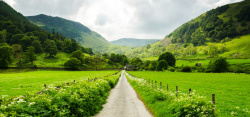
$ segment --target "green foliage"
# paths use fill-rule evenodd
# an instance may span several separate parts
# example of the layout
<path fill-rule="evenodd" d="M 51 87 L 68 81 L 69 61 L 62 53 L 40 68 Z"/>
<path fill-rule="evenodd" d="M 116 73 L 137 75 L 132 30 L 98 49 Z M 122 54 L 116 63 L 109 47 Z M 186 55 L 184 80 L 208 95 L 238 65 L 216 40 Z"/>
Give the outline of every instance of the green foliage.
<path fill-rule="evenodd" d="M 227 72 L 229 67 L 229 63 L 227 62 L 226 58 L 220 57 L 212 60 L 210 60 L 207 70 L 208 68 L 208 71 L 211 71 L 216 73 Z"/>
<path fill-rule="evenodd" d="M 152 86 L 147 84 L 145 80 L 139 78 L 135 78 L 130 76 L 127 74 L 126 75 L 128 79 L 128 80 L 133 87 L 138 93 L 140 97 L 155 116 L 167 117 L 170 116 L 182 117 L 183 116 L 216 116 L 217 114 L 216 106 L 214 105 L 204 97 L 194 93 L 192 93 L 192 95 L 191 99 L 188 94 L 178 92 L 178 96 L 176 99 L 176 94 L 172 92 L 164 90 L 160 90 L 158 87 L 156 90 L 154 86 L 152 89 Z"/>
<path fill-rule="evenodd" d="M 35 40 L 32 42 L 32 46 L 36 49 L 34 50 L 36 54 L 42 53 L 43 51 L 42 46 L 39 40 Z"/>
<path fill-rule="evenodd" d="M 0 42 L 0 60 L 3 62 L 0 67 L 6 67 L 6 64 L 8 68 L 8 65 L 7 64 L 11 62 L 11 57 L 13 54 L 14 53 L 13 48 L 5 43 L 3 43 L 1 44 Z"/>
<path fill-rule="evenodd" d="M 160 71 L 167 70 L 168 66 L 168 63 L 164 60 L 160 60 L 158 63 L 156 68 L 158 68 L 155 70 Z"/>
<path fill-rule="evenodd" d="M 57 47 L 54 40 L 47 40 L 45 41 L 45 45 L 44 52 L 45 52 L 47 56 L 48 53 L 50 57 L 51 57 L 57 54 Z"/>
<path fill-rule="evenodd" d="M 136 47 L 148 45 L 152 43 L 154 43 L 160 40 L 156 39 L 140 39 L 126 38 L 121 38 L 123 39 L 115 40 L 116 41 L 111 41 L 112 44 L 117 45 L 128 46 L 132 47 Z M 147 47 L 150 48 L 150 47 L 151 46 Z"/>
<path fill-rule="evenodd" d="M 131 59 L 130 64 L 136 67 L 140 67 L 142 64 L 142 60 L 140 58 L 136 57 Z"/>
<path fill-rule="evenodd" d="M 71 57 L 76 58 L 79 60 L 80 60 L 81 63 L 79 64 L 83 64 L 84 62 L 84 54 L 79 50 L 72 52 Z"/>
<path fill-rule="evenodd" d="M 4 59 L 0 59 L 0 68 L 7 68 L 8 66 L 8 61 Z"/>
<path fill-rule="evenodd" d="M 104 79 L 100 79 L 96 81 L 89 82 L 87 81 L 83 81 L 75 83 L 69 83 L 70 86 L 65 85 L 65 83 L 59 85 L 60 89 L 57 89 L 55 86 L 51 85 L 46 89 L 37 94 L 37 92 L 31 92 L 24 96 L 19 96 L 13 99 L 3 98 L 1 103 L 0 112 L 4 114 L 4 116 L 16 116 L 20 115 L 27 116 L 88 116 L 92 116 L 102 109 L 102 105 L 106 102 L 110 90 L 112 86 L 108 84 L 112 81 L 115 85 L 119 79 L 119 75 L 114 75 L 108 77 Z"/>
<path fill-rule="evenodd" d="M 166 53 L 161 54 L 158 59 L 158 61 L 163 60 L 165 60 L 168 64 L 170 66 L 175 67 L 175 64 L 176 60 L 174 56 L 174 55 L 169 52 L 164 52 Z"/>
<path fill-rule="evenodd" d="M 71 59 L 67 61 L 64 63 L 64 67 L 70 69 L 75 70 L 79 70 L 81 65 L 81 61 L 76 58 L 71 58 Z"/>
<path fill-rule="evenodd" d="M 216 109 L 218 113 L 218 116 L 227 117 L 231 116 L 231 113 L 237 113 L 237 116 L 247 116 L 250 114 L 248 110 L 249 110 L 250 106 L 250 93 L 238 93 L 241 92 L 247 92 L 250 87 L 249 84 L 250 79 L 248 74 L 243 74 L 221 73 L 195 73 L 173 72 L 166 72 L 144 71 L 128 71 L 128 73 L 139 78 L 143 78 L 149 80 L 157 81 L 159 88 L 159 82 L 162 82 L 162 89 L 166 91 L 168 85 L 169 92 L 175 92 L 176 90 L 175 86 L 178 86 L 179 93 L 188 93 L 188 89 L 191 88 L 193 93 L 195 89 L 195 93 L 203 96 L 207 98 L 205 102 L 211 101 L 211 94 L 215 94 L 215 99 Z M 154 112 L 159 113 L 163 112 L 163 116 L 168 116 L 164 113 L 167 109 L 168 104 L 161 101 L 156 101 L 151 97 L 147 98 L 152 100 L 149 106 L 146 104 L 154 115 L 157 116 Z M 145 90 L 145 95 L 149 95 L 152 94 L 146 87 Z M 154 103 L 156 105 L 154 110 L 151 110 L 151 108 Z M 143 97 L 139 94 L 141 98 Z M 144 102 L 146 100 L 142 99 Z M 141 91 L 137 91 L 138 93 Z"/>
<path fill-rule="evenodd" d="M 169 71 L 174 72 L 175 72 L 175 68 L 173 67 L 169 67 Z"/>
<path fill-rule="evenodd" d="M 192 72 L 192 68 L 188 66 L 184 66 L 183 68 L 182 66 L 181 72 Z"/>
<path fill-rule="evenodd" d="M 26 51 L 25 54 L 25 61 L 30 62 L 32 63 L 33 66 L 33 60 L 34 62 L 36 59 L 35 52 L 35 48 L 33 46 L 29 46 Z"/>

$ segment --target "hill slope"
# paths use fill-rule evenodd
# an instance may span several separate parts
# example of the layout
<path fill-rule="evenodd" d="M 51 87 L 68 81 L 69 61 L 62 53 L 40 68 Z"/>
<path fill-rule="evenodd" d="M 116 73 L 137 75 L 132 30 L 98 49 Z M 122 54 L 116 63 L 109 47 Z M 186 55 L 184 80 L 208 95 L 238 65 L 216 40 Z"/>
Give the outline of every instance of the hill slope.
<path fill-rule="evenodd" d="M 139 47 L 126 54 L 130 57 L 137 56 L 143 58 L 154 57 L 158 56 L 162 53 L 168 51 L 172 52 L 176 57 L 180 58 L 185 57 L 196 54 L 201 49 L 205 50 L 201 53 L 198 53 L 204 57 L 209 57 L 207 52 L 204 52 L 209 50 L 202 48 L 196 47 L 199 46 L 209 48 L 210 43 L 223 43 L 223 47 L 222 46 L 217 48 L 219 54 L 228 55 L 227 57 L 232 57 L 233 54 L 239 54 L 246 53 L 246 51 L 250 49 L 250 47 L 246 46 L 250 44 L 244 44 L 236 49 L 244 50 L 245 52 L 237 53 L 236 50 L 230 50 L 235 48 L 232 48 L 224 43 L 233 40 L 237 38 L 243 39 L 242 36 L 250 34 L 250 0 L 246 0 L 244 1 L 219 7 L 202 14 L 196 18 L 182 25 L 157 43 L 151 44 L 147 47 Z M 226 54 L 222 54 L 225 52 L 231 52 L 230 55 Z M 242 58 L 250 57 L 247 55 Z M 245 43 L 249 43 L 249 41 L 245 41 Z M 239 49 L 241 48 L 248 48 L 246 49 Z M 199 56 L 200 55 L 196 55 L 195 58 Z"/>
<path fill-rule="evenodd" d="M 99 34 L 93 31 L 92 31 L 87 27 L 78 22 L 76 22 L 65 19 L 59 17 L 55 17 L 49 16 L 42 14 L 35 16 L 28 16 L 27 18 L 32 22 L 38 26 L 50 32 L 54 29 L 56 33 L 57 32 L 61 33 L 62 35 L 67 37 L 70 38 L 75 38 L 78 43 L 85 47 L 96 47 L 105 45 L 109 45 L 110 43 L 106 40 Z"/>
<path fill-rule="evenodd" d="M 129 46 L 134 47 L 144 46 L 145 45 L 157 42 L 158 41 L 160 40 L 158 39 L 141 39 L 127 38 L 123 38 L 118 40 L 112 41 L 111 42 L 112 44 L 117 45 Z"/>

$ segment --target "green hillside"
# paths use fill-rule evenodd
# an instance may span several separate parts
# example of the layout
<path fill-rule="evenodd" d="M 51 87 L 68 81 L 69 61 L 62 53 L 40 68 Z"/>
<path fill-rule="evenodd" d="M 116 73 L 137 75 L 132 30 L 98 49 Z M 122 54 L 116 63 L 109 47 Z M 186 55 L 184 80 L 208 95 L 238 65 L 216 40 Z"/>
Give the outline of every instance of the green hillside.
<path fill-rule="evenodd" d="M 27 18 L 32 22 L 38 26 L 52 33 L 54 28 L 55 33 L 56 32 L 58 32 L 65 36 L 69 38 L 75 38 L 78 43 L 85 47 L 96 47 L 111 44 L 106 40 L 99 34 L 93 31 L 92 31 L 87 27 L 78 22 L 76 22 L 58 17 L 54 17 L 45 15 L 43 14 L 39 14 L 41 15 L 33 16 L 28 16 Z"/>
<path fill-rule="evenodd" d="M 127 38 L 121 38 L 123 39 L 114 40 L 116 41 L 111 41 L 112 44 L 117 45 L 129 46 L 134 47 L 144 46 L 145 45 L 157 42 L 158 41 L 160 40 L 158 39 L 141 39 Z"/>
<path fill-rule="evenodd" d="M 135 49 L 130 52 L 126 52 L 129 57 L 137 56 L 143 58 L 157 57 L 162 53 L 166 51 L 172 52 L 176 57 L 181 58 L 194 58 L 201 57 L 205 58 L 208 57 L 210 50 L 214 50 L 220 55 L 231 58 L 236 54 L 243 55 L 236 57 L 245 58 L 249 58 L 248 54 L 250 49 L 249 44 L 249 36 L 243 36 L 250 34 L 250 13 L 249 15 L 250 7 L 250 1 L 246 0 L 241 2 L 226 5 L 213 9 L 182 25 L 164 38 L 164 39 L 156 43 L 148 45 L 149 46 L 139 47 Z M 244 39 L 242 40 L 237 40 L 237 44 L 234 40 L 236 39 Z M 212 45 L 217 45 L 214 49 Z M 230 42 L 230 45 L 225 43 Z M 166 41 L 169 44 L 165 44 Z"/>

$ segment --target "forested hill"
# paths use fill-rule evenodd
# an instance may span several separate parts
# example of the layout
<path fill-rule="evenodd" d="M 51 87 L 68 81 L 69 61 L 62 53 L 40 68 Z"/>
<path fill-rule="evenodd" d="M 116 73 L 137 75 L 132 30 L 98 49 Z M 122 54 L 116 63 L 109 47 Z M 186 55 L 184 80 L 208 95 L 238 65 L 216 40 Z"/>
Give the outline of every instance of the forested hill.
<path fill-rule="evenodd" d="M 39 14 L 41 15 L 33 16 L 28 16 L 27 18 L 32 22 L 38 26 L 50 32 L 53 32 L 53 29 L 57 32 L 61 33 L 62 35 L 67 37 L 70 38 L 75 38 L 77 42 L 78 42 L 85 47 L 97 47 L 105 45 L 109 45 L 110 43 L 99 34 L 93 31 L 92 31 L 87 27 L 78 22 L 76 22 L 58 17 L 54 17 L 45 15 L 43 14 Z"/>
<path fill-rule="evenodd" d="M 35 60 L 35 54 L 39 54 L 44 53 L 49 57 L 51 58 L 57 54 L 57 52 L 62 52 L 71 53 L 77 50 L 90 54 L 94 54 L 93 53 L 91 48 L 85 48 L 81 46 L 77 43 L 75 39 L 69 39 L 57 33 L 50 33 L 31 23 L 20 13 L 19 13 L 12 8 L 6 3 L 0 0 L 0 67 L 8 67 L 8 64 L 12 63 L 14 59 L 20 59 L 18 63 L 20 66 L 24 63 L 28 63 Z M 13 59 L 13 55 L 14 53 L 14 57 Z"/>
<path fill-rule="evenodd" d="M 225 5 L 209 11 L 190 21 L 182 25 L 174 31 L 167 36 L 165 37 L 167 38 L 171 38 L 171 42 L 174 43 L 191 43 L 195 46 L 200 45 L 204 45 L 206 41 L 207 42 L 221 42 L 221 40 L 223 40 L 227 37 L 232 38 L 238 36 L 245 35 L 250 33 L 250 0 L 246 0 L 241 2 L 232 4 Z"/>
<path fill-rule="evenodd" d="M 222 55 L 227 55 L 224 57 L 231 57 L 240 53 L 246 57 L 249 57 L 249 54 L 243 54 L 248 53 L 250 41 L 245 39 L 250 33 L 250 0 L 246 0 L 241 2 L 225 5 L 209 11 L 200 15 L 200 16 L 182 25 L 164 38 L 156 43 L 141 47 L 138 47 L 126 53 L 129 57 L 133 57 L 148 58 L 153 56 L 156 57 L 162 53 L 168 51 L 173 53 L 177 57 L 181 57 L 190 56 L 196 54 L 204 55 L 202 57 L 209 56 L 207 55 L 211 50 L 215 50 Z M 213 47 L 209 45 L 215 45 L 217 42 L 223 44 L 219 47 Z M 229 42 L 236 40 L 234 45 Z M 230 46 L 225 44 L 226 43 L 230 43 Z M 232 48 L 237 47 L 238 48 Z"/>
<path fill-rule="evenodd" d="M 141 39 L 127 38 L 123 38 L 118 40 L 112 41 L 110 42 L 115 45 L 120 45 L 134 47 L 143 46 L 149 44 L 154 43 L 160 40 L 158 39 Z"/>

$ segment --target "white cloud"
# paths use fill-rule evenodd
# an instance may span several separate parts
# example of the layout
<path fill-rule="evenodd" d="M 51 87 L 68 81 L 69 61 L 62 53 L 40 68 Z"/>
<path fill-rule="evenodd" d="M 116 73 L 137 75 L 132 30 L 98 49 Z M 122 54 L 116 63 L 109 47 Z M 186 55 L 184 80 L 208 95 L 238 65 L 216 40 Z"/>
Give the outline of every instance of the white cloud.
<path fill-rule="evenodd" d="M 178 27 L 182 24 L 188 21 L 213 8 L 224 5 L 229 3 L 238 2 L 242 0 L 28 0 L 4 0 L 9 4 L 15 8 L 18 11 L 24 14 L 25 16 L 30 15 L 44 14 L 61 17 L 80 22 L 88 27 L 92 30 L 97 32 L 103 36 L 109 41 L 121 38 L 131 37 L 132 38 L 152 38 L 161 39 Z"/>

